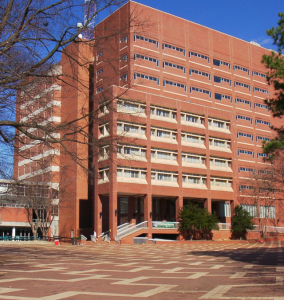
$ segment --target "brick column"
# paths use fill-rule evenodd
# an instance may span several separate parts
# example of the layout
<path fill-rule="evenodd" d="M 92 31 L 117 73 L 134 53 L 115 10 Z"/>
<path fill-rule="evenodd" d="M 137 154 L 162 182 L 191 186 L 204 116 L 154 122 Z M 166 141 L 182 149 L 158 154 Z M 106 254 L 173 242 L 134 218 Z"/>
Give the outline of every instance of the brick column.
<path fill-rule="evenodd" d="M 152 213 L 152 195 L 150 194 L 146 194 L 144 198 L 144 221 L 148 221 L 148 229 L 149 229 L 148 233 L 151 235 L 150 238 L 152 237 L 152 216 L 150 216 L 150 213 Z"/>
<path fill-rule="evenodd" d="M 94 229 L 96 232 L 96 233 L 98 237 L 102 232 L 102 205 L 101 201 L 100 196 L 97 192 L 95 192 L 94 207 Z"/>
<path fill-rule="evenodd" d="M 206 200 L 205 198 L 204 207 L 205 208 L 206 208 L 209 213 L 212 213 L 212 203 L 211 198 L 207 198 Z"/>
<path fill-rule="evenodd" d="M 183 198 L 184 197 L 181 196 L 177 197 L 177 198 L 175 202 L 176 210 L 176 221 L 178 221 L 179 216 L 179 212 L 180 210 L 183 206 Z"/>

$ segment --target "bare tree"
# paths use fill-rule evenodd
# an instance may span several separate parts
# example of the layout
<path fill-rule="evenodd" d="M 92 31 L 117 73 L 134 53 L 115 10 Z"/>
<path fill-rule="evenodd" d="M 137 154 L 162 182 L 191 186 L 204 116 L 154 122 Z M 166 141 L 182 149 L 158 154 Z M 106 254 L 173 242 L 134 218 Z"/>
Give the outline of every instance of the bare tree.
<path fill-rule="evenodd" d="M 107 24 L 104 28 L 98 27 L 96 35 L 92 36 L 93 28 L 89 26 L 103 13 L 124 4 L 127 0 L 52 0 L 3 0 L 0 4 L 0 124 L 0 145 L 10 156 L 16 152 L 20 157 L 28 158 L 33 156 L 32 149 L 23 146 L 37 142 L 44 148 L 55 152 L 60 148 L 87 171 L 86 158 L 74 153 L 70 143 L 84 145 L 99 146 L 103 143 L 110 143 L 110 140 L 98 141 L 90 131 L 90 125 L 98 116 L 105 102 L 112 103 L 107 92 L 97 96 L 94 90 L 94 79 L 93 58 L 95 53 L 102 49 L 103 42 L 107 40 L 118 40 L 134 26 L 140 28 L 145 24 L 145 20 L 136 21 L 138 13 L 132 14 L 117 26 L 113 24 Z M 63 87 L 71 93 L 75 90 L 86 98 L 79 115 L 73 116 L 62 116 L 63 123 L 46 122 L 59 108 L 56 103 L 50 104 L 54 98 L 54 94 L 60 93 L 56 89 L 57 85 Z M 120 58 L 113 54 L 107 57 L 110 66 L 114 71 Z M 39 108 L 50 105 L 44 113 L 34 114 L 35 106 Z M 7 168 L 1 164 L 0 173 L 6 174 Z M 104 51 L 113 51 L 111 44 Z M 70 65 L 69 70 L 64 70 L 66 63 Z M 84 9 L 87 17 L 82 22 Z M 99 104 L 90 108 L 90 102 Z M 82 68 L 82 73 L 78 75 L 78 67 Z M 30 105 L 31 99 L 36 100 L 34 104 Z M 16 120 L 15 115 L 16 106 L 18 108 Z M 42 168 L 47 162 L 41 161 Z M 88 39 L 83 38 L 88 31 Z M 1 153 L 4 157 L 3 149 Z"/>
<path fill-rule="evenodd" d="M 269 219 L 277 219 L 275 207 L 276 205 L 279 216 L 281 213 L 281 209 L 283 209 L 284 201 L 284 191 L 283 186 L 284 170 L 283 161 L 280 157 L 268 162 L 265 167 L 254 169 L 249 178 L 241 181 L 239 186 L 240 192 L 239 200 L 241 204 L 246 205 L 244 206 L 258 221 L 259 229 L 262 230 L 265 237 L 267 236 L 267 228 Z M 274 227 L 278 224 L 274 223 Z"/>

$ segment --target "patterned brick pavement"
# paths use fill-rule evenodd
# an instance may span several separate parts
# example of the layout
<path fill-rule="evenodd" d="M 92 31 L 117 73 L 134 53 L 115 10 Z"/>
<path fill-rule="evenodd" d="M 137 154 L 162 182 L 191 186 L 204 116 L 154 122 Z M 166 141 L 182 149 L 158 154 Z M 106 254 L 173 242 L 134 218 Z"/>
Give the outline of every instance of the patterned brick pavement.
<path fill-rule="evenodd" d="M 125 245 L 121 246 L 113 245 L 74 246 L 68 245 L 55 246 L 49 243 L 1 242 L 0 247 L 0 299 L 26 300 L 31 299 L 53 300 L 62 299 L 76 299 L 85 300 L 100 299 L 104 300 L 111 299 L 178 299 L 265 299 L 284 300 L 284 254 L 283 250 L 284 242 L 245 244 L 232 244 L 228 243 L 218 244 L 199 244 L 155 245 Z"/>

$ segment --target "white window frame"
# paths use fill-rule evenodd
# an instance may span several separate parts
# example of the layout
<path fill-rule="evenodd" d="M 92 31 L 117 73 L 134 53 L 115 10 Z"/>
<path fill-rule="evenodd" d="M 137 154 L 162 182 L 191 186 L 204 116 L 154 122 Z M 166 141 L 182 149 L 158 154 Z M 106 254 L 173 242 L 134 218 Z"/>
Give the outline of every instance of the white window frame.
<path fill-rule="evenodd" d="M 177 157 L 178 153 L 176 151 L 164 150 L 166 149 L 151 148 L 151 161 L 154 163 L 158 163 L 169 164 L 178 165 L 177 161 Z M 159 153 L 165 153 L 170 155 L 170 159 L 163 159 L 158 157 L 159 155 Z"/>
<path fill-rule="evenodd" d="M 178 173 L 176 172 L 171 172 L 160 170 L 152 170 L 151 173 L 151 184 L 154 185 L 166 185 L 174 186 L 178 187 Z M 162 180 L 158 179 L 161 177 L 158 175 L 166 175 L 168 178 L 169 174 L 171 178 L 170 180 Z"/>

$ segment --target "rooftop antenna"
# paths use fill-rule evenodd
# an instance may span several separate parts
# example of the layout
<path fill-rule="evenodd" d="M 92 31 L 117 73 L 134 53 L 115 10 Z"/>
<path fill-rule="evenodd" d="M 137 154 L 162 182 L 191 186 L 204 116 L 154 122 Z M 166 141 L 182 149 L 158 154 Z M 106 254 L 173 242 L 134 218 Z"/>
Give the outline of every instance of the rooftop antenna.
<path fill-rule="evenodd" d="M 97 5 L 96 0 L 85 0 L 84 11 L 84 25 L 88 24 L 86 28 L 83 33 L 83 37 L 88 40 L 94 39 L 95 16 L 96 8 Z"/>

